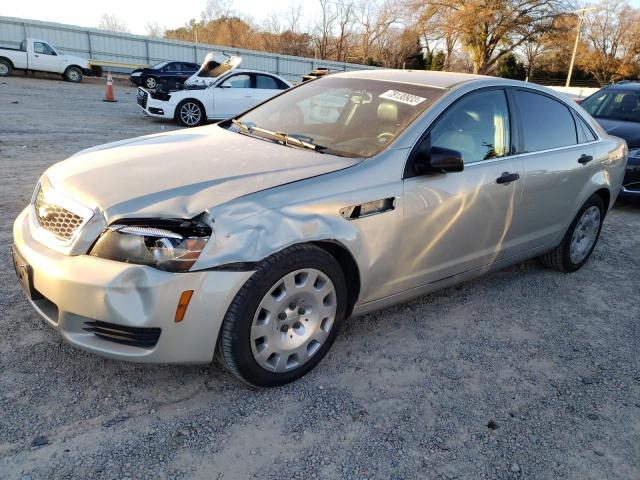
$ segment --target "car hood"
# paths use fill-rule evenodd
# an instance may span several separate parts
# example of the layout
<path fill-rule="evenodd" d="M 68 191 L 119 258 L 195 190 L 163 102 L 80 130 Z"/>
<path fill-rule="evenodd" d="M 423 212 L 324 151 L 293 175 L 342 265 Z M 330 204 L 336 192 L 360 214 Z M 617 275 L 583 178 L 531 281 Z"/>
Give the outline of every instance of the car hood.
<path fill-rule="evenodd" d="M 238 56 L 227 56 L 223 54 L 217 54 L 213 52 L 209 52 L 206 56 L 199 70 L 187 79 L 184 83 L 187 86 L 194 86 L 201 85 L 208 86 L 213 84 L 219 77 L 228 72 L 237 68 L 242 62 L 242 58 Z"/>
<path fill-rule="evenodd" d="M 69 159 L 52 166 L 45 174 L 53 188 L 91 208 L 101 210 L 108 223 L 123 217 L 158 217 L 191 218 L 210 208 L 248 194 L 349 167 L 359 163 L 359 159 L 346 158 L 288 147 L 229 131 L 216 125 L 141 137 L 96 147 L 80 152 Z"/>
<path fill-rule="evenodd" d="M 602 118 L 595 118 L 598 123 L 604 128 L 607 133 L 624 139 L 630 148 L 636 148 L 640 147 L 640 123 Z"/>

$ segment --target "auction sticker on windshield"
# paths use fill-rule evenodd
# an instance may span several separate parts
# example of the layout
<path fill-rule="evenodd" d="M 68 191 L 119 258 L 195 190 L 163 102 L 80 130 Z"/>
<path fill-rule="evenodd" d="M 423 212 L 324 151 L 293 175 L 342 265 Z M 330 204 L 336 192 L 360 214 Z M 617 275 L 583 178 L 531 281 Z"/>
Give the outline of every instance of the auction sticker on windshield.
<path fill-rule="evenodd" d="M 389 90 L 379 95 L 379 98 L 387 99 L 414 106 L 418 105 L 426 99 L 422 97 L 406 93 L 394 90 Z"/>

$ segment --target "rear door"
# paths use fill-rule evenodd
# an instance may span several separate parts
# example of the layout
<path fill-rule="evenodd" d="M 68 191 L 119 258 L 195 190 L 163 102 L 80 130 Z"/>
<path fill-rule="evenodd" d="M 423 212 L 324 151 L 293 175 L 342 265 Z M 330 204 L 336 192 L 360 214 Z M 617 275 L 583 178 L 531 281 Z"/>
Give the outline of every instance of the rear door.
<path fill-rule="evenodd" d="M 590 128 L 564 104 L 555 98 L 536 91 L 524 89 L 514 89 L 512 93 L 517 108 L 521 135 L 518 148 L 523 167 L 523 195 L 521 213 L 514 224 L 514 230 L 523 251 L 555 242 L 562 235 L 582 204 L 593 170 L 595 150 L 594 142 L 596 138 Z"/>
<path fill-rule="evenodd" d="M 209 118 L 221 119 L 233 116 L 250 108 L 254 102 L 254 88 L 252 88 L 252 81 L 250 73 L 239 73 L 235 74 L 231 74 L 223 79 L 213 87 L 214 91 L 213 108 L 212 113 Z"/>
<path fill-rule="evenodd" d="M 272 76 L 264 74 L 254 74 L 255 87 L 254 94 L 254 104 L 259 103 L 275 95 L 284 89 L 288 88 L 288 86 L 279 80 Z"/>

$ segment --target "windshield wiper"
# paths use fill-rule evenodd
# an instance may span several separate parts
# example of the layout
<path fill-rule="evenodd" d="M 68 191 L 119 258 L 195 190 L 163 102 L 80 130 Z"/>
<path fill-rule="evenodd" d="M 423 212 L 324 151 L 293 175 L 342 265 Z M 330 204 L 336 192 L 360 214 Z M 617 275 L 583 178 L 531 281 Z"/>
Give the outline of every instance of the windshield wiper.
<path fill-rule="evenodd" d="M 323 153 L 327 148 L 321 145 L 299 139 L 286 133 L 282 132 L 273 131 L 259 127 L 254 126 L 250 126 L 236 119 L 232 119 L 232 123 L 238 127 L 243 132 L 247 134 L 261 136 L 267 136 L 282 144 L 282 145 L 303 148 L 313 150 L 319 153 Z"/>

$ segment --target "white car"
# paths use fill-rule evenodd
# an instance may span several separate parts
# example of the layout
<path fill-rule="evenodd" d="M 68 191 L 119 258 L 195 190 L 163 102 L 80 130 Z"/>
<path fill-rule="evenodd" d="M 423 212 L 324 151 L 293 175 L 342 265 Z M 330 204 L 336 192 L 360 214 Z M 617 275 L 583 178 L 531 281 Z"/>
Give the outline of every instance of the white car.
<path fill-rule="evenodd" d="M 0 51 L 0 77 L 9 76 L 13 70 L 40 71 L 61 74 L 68 82 L 81 82 L 84 75 L 91 75 L 91 67 L 88 60 L 81 57 L 64 54 L 55 50 L 49 43 L 43 40 L 31 38 L 26 38 L 17 49 L 2 47 Z"/>
<path fill-rule="evenodd" d="M 234 69 L 238 62 L 224 73 L 216 77 L 203 76 L 197 77 L 202 70 L 193 76 L 196 80 L 185 84 L 184 89 L 167 92 L 152 91 L 139 87 L 137 94 L 137 102 L 141 109 L 149 116 L 168 119 L 174 119 L 184 126 L 189 127 L 195 127 L 207 120 L 217 120 L 229 118 L 238 114 L 292 86 L 289 82 L 274 74 L 259 71 Z"/>

